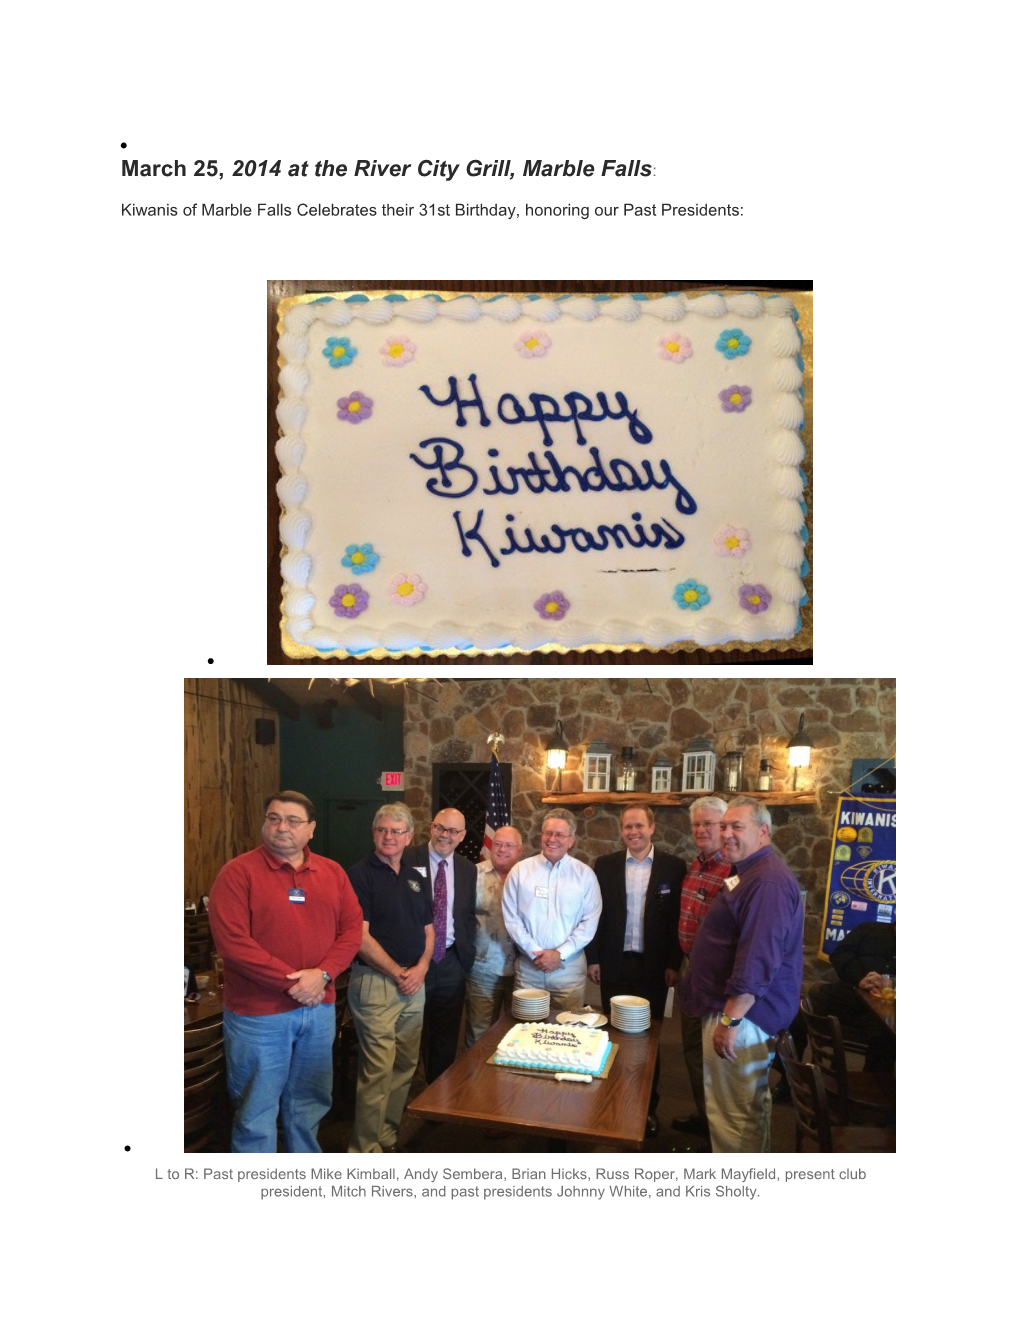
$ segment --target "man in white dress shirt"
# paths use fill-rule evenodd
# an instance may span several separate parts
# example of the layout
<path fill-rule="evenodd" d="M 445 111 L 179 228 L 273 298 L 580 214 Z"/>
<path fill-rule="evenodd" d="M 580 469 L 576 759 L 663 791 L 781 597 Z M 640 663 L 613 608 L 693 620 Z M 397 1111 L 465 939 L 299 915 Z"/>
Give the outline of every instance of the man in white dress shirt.
<path fill-rule="evenodd" d="M 516 987 L 541 988 L 550 991 L 552 1012 L 581 1010 L 584 1004 L 586 973 L 585 948 L 596 932 L 602 908 L 601 891 L 593 869 L 568 855 L 575 842 L 576 818 L 564 808 L 547 811 L 542 824 L 541 853 L 514 866 L 504 885 L 503 910 L 507 930 L 519 950 L 514 977 Z"/>

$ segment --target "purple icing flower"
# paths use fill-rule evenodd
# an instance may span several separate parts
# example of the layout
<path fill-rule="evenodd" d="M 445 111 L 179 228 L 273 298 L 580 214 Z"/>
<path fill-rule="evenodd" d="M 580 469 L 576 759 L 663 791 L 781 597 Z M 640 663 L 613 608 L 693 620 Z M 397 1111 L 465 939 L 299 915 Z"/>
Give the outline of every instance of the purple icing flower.
<path fill-rule="evenodd" d="M 554 591 L 543 595 L 534 603 L 533 607 L 544 619 L 555 620 L 562 619 L 570 607 L 570 603 L 561 591 Z"/>
<path fill-rule="evenodd" d="M 358 584 L 339 584 L 328 602 L 338 617 L 349 618 L 355 618 L 366 609 L 369 603 L 368 595 Z"/>
<path fill-rule="evenodd" d="M 733 385 L 719 392 L 719 397 L 722 403 L 723 411 L 729 413 L 734 412 L 741 413 L 752 403 L 752 395 L 751 386 Z"/>
<path fill-rule="evenodd" d="M 693 349 L 689 340 L 680 335 L 667 335 L 658 340 L 659 356 L 665 360 L 673 361 L 679 363 L 692 356 Z"/>
<path fill-rule="evenodd" d="M 340 398 L 337 402 L 338 410 L 337 415 L 340 420 L 357 424 L 372 417 L 373 401 L 362 393 L 358 391 L 353 391 L 350 396 Z"/>
<path fill-rule="evenodd" d="M 762 584 L 743 584 L 739 590 L 740 606 L 752 614 L 757 614 L 767 611 L 772 599 L 770 592 Z"/>
<path fill-rule="evenodd" d="M 518 352 L 525 358 L 538 357 L 543 357 L 551 346 L 551 340 L 542 330 L 535 330 L 521 335 L 514 345 Z"/>

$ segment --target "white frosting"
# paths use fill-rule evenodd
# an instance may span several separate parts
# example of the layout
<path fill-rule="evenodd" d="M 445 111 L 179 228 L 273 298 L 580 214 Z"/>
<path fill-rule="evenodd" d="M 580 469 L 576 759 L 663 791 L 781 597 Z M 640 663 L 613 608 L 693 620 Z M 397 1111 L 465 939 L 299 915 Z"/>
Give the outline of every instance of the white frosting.
<path fill-rule="evenodd" d="M 610 1048 L 609 1036 L 601 1030 L 573 1026 L 538 1023 L 521 1023 L 514 1027 L 500 1042 L 494 1056 L 496 1064 L 535 1069 L 596 1074 L 601 1071 Z"/>
<path fill-rule="evenodd" d="M 436 299 L 306 302 L 291 307 L 283 321 L 278 419 L 285 649 L 294 656 L 310 645 L 325 653 L 502 651 L 597 645 L 658 648 L 686 640 L 702 645 L 783 640 L 797 631 L 803 594 L 802 375 L 794 308 L 788 299 L 739 293 L 668 297 Z M 532 393 L 555 400 L 563 412 L 571 390 L 590 400 L 593 416 L 600 417 L 599 391 L 618 412 L 618 391 L 652 439 L 625 418 L 549 422 L 550 447 L 538 422 L 508 423 L 500 417 L 500 398 L 508 394 L 533 413 Z M 655 477 L 663 488 L 578 491 L 575 475 L 568 490 L 529 490 L 523 474 L 515 482 L 507 470 L 554 462 L 576 473 L 591 471 L 596 450 L 604 469 Z M 329 602 L 340 585 L 363 592 L 369 603 L 356 617 L 339 617 Z M 454 376 L 462 402 L 473 402 L 472 373 L 490 425 L 482 427 L 478 407 L 463 408 L 466 425 L 457 427 L 457 407 L 430 402 L 448 398 Z M 356 423 L 338 418 L 338 401 L 357 391 L 371 401 L 371 416 Z M 707 589 L 710 600 L 698 610 L 678 608 L 673 591 L 688 579 Z M 380 557 L 372 570 L 356 574 L 341 562 L 348 546 L 364 545 Z M 527 531 L 565 546 L 561 553 L 510 552 L 508 532 L 526 546 Z M 728 527 L 748 533 L 751 545 L 739 556 L 718 553 L 716 538 Z M 350 364 L 334 368 L 323 354 L 327 339 L 342 337 L 358 350 Z M 724 412 L 718 393 L 736 386 L 750 387 L 753 402 L 741 412 Z M 393 600 L 393 582 L 401 575 L 415 575 L 426 588 L 418 601 Z M 681 363 L 662 358 L 658 342 L 673 335 L 690 341 L 692 354 Z M 764 586 L 772 600 L 761 614 L 741 608 L 740 587 Z M 380 352 L 393 338 L 412 341 L 413 359 L 393 367 Z M 752 341 L 747 352 L 727 359 L 715 343 L 729 329 Z M 536 612 L 535 602 L 557 591 L 570 603 L 562 618 Z M 544 352 L 525 358 L 516 346 L 531 332 L 550 341 Z M 667 470 L 694 500 L 696 512 L 680 512 L 681 495 L 662 479 Z M 450 494 L 469 483 L 475 474 L 474 489 L 455 499 L 428 492 L 427 481 Z M 492 492 L 491 464 L 516 492 Z M 639 527 L 659 545 L 633 545 Z M 441 452 L 447 469 L 420 466 L 411 455 L 433 464 Z M 555 529 L 584 529 L 578 537 L 562 537 Z M 586 549 L 592 537 L 608 542 L 605 549 Z"/>

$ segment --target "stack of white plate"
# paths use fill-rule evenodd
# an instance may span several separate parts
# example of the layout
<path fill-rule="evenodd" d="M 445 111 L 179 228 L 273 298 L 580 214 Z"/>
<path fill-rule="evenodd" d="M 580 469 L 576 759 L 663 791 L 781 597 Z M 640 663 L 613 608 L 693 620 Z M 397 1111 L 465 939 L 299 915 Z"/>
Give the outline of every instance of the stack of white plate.
<path fill-rule="evenodd" d="M 550 992 L 539 989 L 518 989 L 513 992 L 512 1001 L 512 1013 L 516 1019 L 524 1021 L 539 1021 L 547 1018 L 550 1010 Z"/>
<path fill-rule="evenodd" d="M 624 1032 L 635 1033 L 647 1030 L 650 1025 L 650 1000 L 634 996 L 620 995 L 611 998 L 611 1022 L 614 1027 Z"/>

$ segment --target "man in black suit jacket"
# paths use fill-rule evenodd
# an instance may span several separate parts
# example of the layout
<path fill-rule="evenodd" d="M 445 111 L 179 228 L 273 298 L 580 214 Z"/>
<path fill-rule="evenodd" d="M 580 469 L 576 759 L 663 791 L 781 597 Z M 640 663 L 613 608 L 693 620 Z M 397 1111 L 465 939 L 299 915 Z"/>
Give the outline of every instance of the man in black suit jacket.
<path fill-rule="evenodd" d="M 422 1053 L 428 1082 L 432 1082 L 452 1063 L 455 1056 L 465 993 L 465 978 L 475 959 L 477 920 L 475 909 L 476 866 L 454 852 L 466 833 L 464 816 L 458 810 L 444 809 L 437 814 L 432 824 L 429 843 L 408 849 L 404 855 L 404 862 L 418 870 L 426 879 L 434 907 L 435 951 L 424 982 L 426 996 L 422 1037 Z M 437 888 L 445 891 L 445 902 L 437 904 Z"/>
<path fill-rule="evenodd" d="M 668 989 L 676 984 L 681 959 L 678 932 L 681 887 L 686 868 L 682 860 L 653 846 L 654 814 L 649 806 L 626 807 L 621 816 L 621 833 L 627 849 L 595 860 L 594 869 L 602 891 L 603 908 L 597 932 L 587 951 L 589 978 L 600 986 L 604 1012 L 608 1015 L 611 997 L 621 994 L 637 995 L 650 1000 L 652 1017 L 662 1018 Z M 657 1059 L 647 1127 L 648 1136 L 656 1136 L 659 1068 Z"/>

